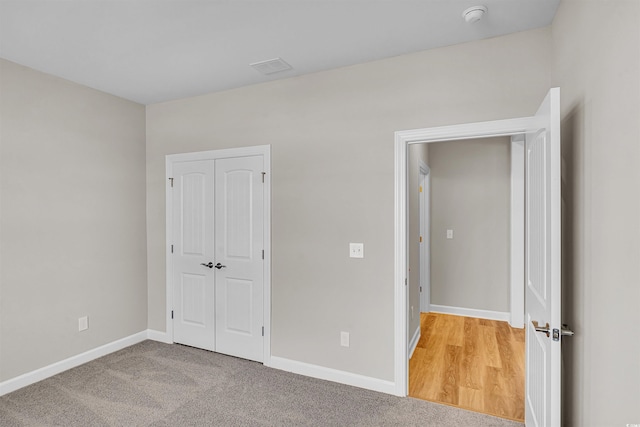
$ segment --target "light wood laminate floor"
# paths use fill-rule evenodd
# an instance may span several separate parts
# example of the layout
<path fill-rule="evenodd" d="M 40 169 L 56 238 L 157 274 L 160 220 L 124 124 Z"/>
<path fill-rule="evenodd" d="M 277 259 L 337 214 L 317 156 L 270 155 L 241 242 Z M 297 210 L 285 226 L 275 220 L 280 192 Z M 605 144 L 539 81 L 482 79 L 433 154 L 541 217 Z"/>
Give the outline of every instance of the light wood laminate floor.
<path fill-rule="evenodd" d="M 434 313 L 421 313 L 421 337 L 410 361 L 409 372 L 409 395 L 416 398 L 457 406 L 462 408 L 519 421 L 524 421 L 525 344 L 524 329 L 515 329 L 505 322 Z"/>

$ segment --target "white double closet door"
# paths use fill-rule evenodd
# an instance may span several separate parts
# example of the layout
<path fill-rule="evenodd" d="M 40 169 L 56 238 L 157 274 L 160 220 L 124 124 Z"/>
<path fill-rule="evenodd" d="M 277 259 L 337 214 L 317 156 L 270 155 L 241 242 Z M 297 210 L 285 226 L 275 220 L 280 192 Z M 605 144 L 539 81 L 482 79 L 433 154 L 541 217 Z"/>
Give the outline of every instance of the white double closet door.
<path fill-rule="evenodd" d="M 173 185 L 172 189 L 173 279 L 173 338 L 174 342 L 261 362 L 263 358 L 264 334 L 263 308 L 264 288 L 264 193 L 263 156 L 238 157 L 191 161 L 179 161 L 172 164 Z"/>

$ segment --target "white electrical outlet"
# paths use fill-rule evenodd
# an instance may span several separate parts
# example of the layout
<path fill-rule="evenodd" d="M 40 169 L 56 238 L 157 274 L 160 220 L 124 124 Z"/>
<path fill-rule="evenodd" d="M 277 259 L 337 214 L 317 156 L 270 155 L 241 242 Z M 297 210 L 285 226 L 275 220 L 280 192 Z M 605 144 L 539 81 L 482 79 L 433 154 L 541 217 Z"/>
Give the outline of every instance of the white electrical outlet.
<path fill-rule="evenodd" d="M 349 332 L 346 332 L 342 331 L 340 335 L 340 340 L 341 346 L 345 347 L 349 347 L 350 343 L 350 336 Z"/>
<path fill-rule="evenodd" d="M 351 258 L 364 258 L 364 244 L 362 243 L 351 243 L 350 242 L 349 247 L 350 252 L 349 253 Z"/>
<path fill-rule="evenodd" d="M 447 229 L 446 232 L 446 238 L 449 239 L 453 239 L 453 235 L 454 235 L 453 229 Z"/>
<path fill-rule="evenodd" d="M 79 331 L 83 331 L 88 329 L 88 317 L 86 316 L 82 317 L 81 316 L 78 320 L 78 329 Z"/>

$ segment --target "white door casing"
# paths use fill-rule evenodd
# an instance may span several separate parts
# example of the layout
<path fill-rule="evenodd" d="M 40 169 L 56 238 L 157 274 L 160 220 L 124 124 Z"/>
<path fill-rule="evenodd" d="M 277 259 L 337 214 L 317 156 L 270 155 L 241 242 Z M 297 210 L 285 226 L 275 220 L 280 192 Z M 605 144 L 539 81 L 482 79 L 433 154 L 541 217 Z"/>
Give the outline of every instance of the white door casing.
<path fill-rule="evenodd" d="M 221 263 L 224 267 L 216 268 L 216 307 L 216 351 L 222 353 L 261 362 L 263 358 L 263 338 L 262 334 L 263 320 L 263 225 L 262 221 L 263 211 L 262 156 L 246 157 L 221 159 L 215 160 L 215 227 L 217 236 L 215 242 L 215 263 Z"/>
<path fill-rule="evenodd" d="M 560 167 L 560 123 L 559 90 L 552 88 L 535 116 L 541 119 L 541 129 L 526 133 L 525 142 L 526 158 L 525 175 L 526 200 L 525 205 L 525 304 L 526 350 L 525 421 L 528 426 L 560 426 L 561 330 L 561 255 L 560 228 L 561 222 Z M 534 321 L 541 327 L 547 326 L 550 333 L 536 332 Z"/>
<path fill-rule="evenodd" d="M 167 237 L 166 264 L 167 268 L 166 299 L 167 314 L 166 321 L 166 342 L 182 342 L 186 344 L 218 351 L 217 346 L 222 345 L 225 352 L 253 360 L 260 361 L 268 367 L 271 363 L 270 343 L 271 317 L 270 261 L 271 257 L 270 232 L 270 145 L 168 155 L 166 161 L 167 189 L 166 193 Z M 208 227 L 201 225 L 209 239 L 201 260 L 198 259 L 199 275 L 211 280 L 211 296 L 204 296 L 212 305 L 213 321 L 208 321 L 207 326 L 211 333 L 206 333 L 208 342 L 202 339 L 198 345 L 193 341 L 185 342 L 183 331 L 175 320 L 178 316 L 175 306 L 182 297 L 175 285 L 180 269 L 177 241 L 182 241 L 181 230 L 175 226 L 181 214 L 177 205 L 182 196 L 180 191 L 175 191 L 180 180 L 176 177 L 189 163 L 191 170 L 205 167 L 206 172 L 200 171 L 203 180 L 208 180 L 210 189 L 206 191 L 211 201 L 199 204 L 197 211 L 204 209 L 206 216 L 211 209 L 211 221 L 207 221 Z M 235 160 L 234 169 L 242 162 L 248 163 L 252 175 L 250 191 L 259 198 L 251 198 L 251 206 L 244 213 L 251 212 L 250 230 L 240 230 L 240 225 L 247 225 L 243 218 L 226 216 L 226 221 L 218 221 L 215 204 L 225 203 L 223 195 L 217 201 L 214 195 L 224 193 L 224 184 L 217 185 L 221 189 L 216 189 L 216 167 L 222 170 L 231 164 Z M 226 333 L 234 329 L 242 329 L 241 323 L 252 317 L 251 336 L 258 336 L 250 353 L 230 351 L 228 341 L 217 339 L 217 332 L 227 321 Z M 242 248 L 241 240 L 248 235 L 252 235 L 251 244 L 251 268 L 246 268 L 248 263 L 230 268 Z M 245 309 L 236 310 L 243 294 L 242 287 L 250 279 L 255 286 L 251 293 L 252 308 L 248 317 Z M 228 191 L 227 209 L 230 213 L 242 215 L 243 205 L 233 202 L 242 199 L 237 191 Z M 243 188 L 242 176 L 246 172 L 234 171 L 226 189 Z M 218 283 L 229 283 L 234 279 L 240 281 L 241 286 L 228 292 L 230 288 L 216 291 Z M 217 311 L 217 304 L 226 298 L 226 304 L 235 304 L 226 313 Z M 218 235 L 230 237 L 233 241 L 228 240 L 217 247 L 214 242 L 219 241 Z M 213 266 L 219 262 L 229 268 L 210 268 L 202 265 L 210 262 Z M 232 253 L 223 260 L 217 260 L 225 251 Z M 236 227 L 227 234 L 224 228 Z M 234 269 L 236 277 L 229 277 Z M 245 313 L 243 320 L 241 313 Z"/>
<path fill-rule="evenodd" d="M 214 351 L 214 275 L 212 269 L 202 266 L 214 258 L 213 193 L 214 164 L 212 160 L 198 161 L 176 162 L 173 166 L 173 228 L 176 238 L 173 243 L 173 262 L 174 268 L 173 285 L 174 302 L 173 306 L 174 324 L 174 342 Z"/>
<path fill-rule="evenodd" d="M 510 190 L 510 263 L 509 267 L 510 281 L 509 291 L 510 309 L 510 326 L 516 328 L 524 328 L 524 290 L 525 234 L 525 207 L 525 190 L 524 186 L 525 176 L 525 134 L 511 136 L 511 162 L 510 173 L 511 177 Z"/>
<path fill-rule="evenodd" d="M 551 208 L 552 212 L 548 225 L 550 248 L 550 271 L 553 279 L 550 283 L 549 298 L 553 300 L 553 315 L 550 321 L 551 327 L 560 330 L 560 234 L 559 208 L 560 198 L 559 175 L 560 168 L 559 149 L 559 88 L 553 88 L 545 101 L 548 107 L 540 109 L 535 116 L 493 121 L 401 131 L 395 132 L 395 290 L 394 306 L 395 366 L 394 372 L 395 395 L 406 396 L 408 392 L 408 347 L 407 320 L 408 294 L 405 281 L 408 276 L 407 247 L 407 163 L 409 144 L 504 136 L 525 135 L 537 132 L 542 128 L 549 129 L 549 142 L 554 154 L 549 157 L 549 170 L 553 172 L 550 179 L 557 181 L 557 185 L 551 185 L 549 197 L 557 207 Z M 546 371 L 546 379 L 536 376 L 536 380 L 544 383 L 544 393 L 550 421 L 539 425 L 559 426 L 560 412 L 560 347 L 558 342 L 551 344 L 553 356 L 547 365 L 555 367 Z M 530 347 L 529 339 L 534 335 L 527 334 L 526 348 Z M 530 318 L 534 321 L 532 313 L 525 313 L 525 319 Z M 527 359 L 527 374 L 531 370 Z M 544 324 L 547 320 L 539 319 Z"/>

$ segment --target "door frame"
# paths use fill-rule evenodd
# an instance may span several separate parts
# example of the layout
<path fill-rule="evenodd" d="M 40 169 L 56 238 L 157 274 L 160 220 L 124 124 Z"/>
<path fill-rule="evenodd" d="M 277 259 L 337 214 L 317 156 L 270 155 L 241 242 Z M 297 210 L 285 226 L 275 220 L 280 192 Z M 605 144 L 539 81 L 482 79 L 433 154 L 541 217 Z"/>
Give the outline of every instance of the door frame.
<path fill-rule="evenodd" d="M 410 144 L 425 143 L 493 137 L 522 135 L 529 131 L 533 131 L 544 126 L 539 119 L 533 116 L 518 118 L 420 129 L 395 131 L 395 168 L 394 226 L 395 230 L 394 253 L 394 361 L 395 395 L 408 396 L 408 345 L 409 339 L 407 315 L 408 311 L 408 241 L 407 237 L 408 225 L 408 199 L 407 195 L 408 181 L 408 149 Z M 511 283 L 510 288 L 516 286 L 521 288 L 524 295 L 524 274 L 520 280 Z M 522 317 L 524 317 L 524 303 L 522 302 Z M 522 215 L 518 221 L 525 220 Z M 524 266 L 524 255 L 521 260 Z M 522 153 L 524 159 L 524 149 Z"/>
<path fill-rule="evenodd" d="M 510 290 L 509 294 L 510 306 L 510 325 L 515 328 L 524 328 L 525 306 L 525 285 L 524 281 L 525 275 L 525 207 L 525 138 L 524 134 L 511 135 L 510 150 L 511 159 L 510 192 L 510 260 L 509 270 L 510 278 Z"/>
<path fill-rule="evenodd" d="M 172 212 L 173 200 L 173 193 L 171 189 L 173 173 L 173 164 L 177 162 L 256 156 L 262 156 L 263 160 L 264 182 L 264 215 L 263 219 L 264 241 L 264 265 L 263 274 L 264 280 L 263 311 L 264 322 L 263 365 L 271 366 L 271 174 L 270 145 L 257 146 L 223 149 L 166 155 L 166 204 L 165 208 L 166 216 L 166 247 L 165 251 L 166 261 L 166 332 L 169 342 L 173 344 L 173 324 L 171 315 L 173 304 L 173 267 L 171 250 L 173 239 L 173 216 Z"/>
<path fill-rule="evenodd" d="M 419 284 L 422 289 L 420 295 L 419 312 L 430 312 L 430 258 L 431 260 L 430 241 L 431 234 L 430 225 L 430 168 L 422 161 L 418 160 L 419 178 L 419 184 L 422 188 L 419 198 L 419 207 L 420 235 L 423 239 L 423 244 L 419 246 L 420 250 L 419 258 L 420 258 Z"/>

